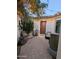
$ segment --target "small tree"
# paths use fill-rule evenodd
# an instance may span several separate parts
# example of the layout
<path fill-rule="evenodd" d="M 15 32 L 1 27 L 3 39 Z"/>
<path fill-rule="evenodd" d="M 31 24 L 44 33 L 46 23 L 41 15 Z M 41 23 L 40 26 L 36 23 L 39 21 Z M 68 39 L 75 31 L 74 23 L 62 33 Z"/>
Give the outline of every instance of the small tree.
<path fill-rule="evenodd" d="M 49 5 L 46 3 L 42 3 L 41 0 L 30 0 L 30 2 L 29 2 L 31 5 L 30 9 L 33 11 L 31 12 L 37 16 L 41 16 L 45 13 L 44 9 Z"/>
<path fill-rule="evenodd" d="M 19 26 L 21 30 L 28 34 L 33 31 L 33 26 L 34 28 L 33 23 L 33 22 L 31 18 L 29 17 L 25 17 L 19 22 Z"/>
<path fill-rule="evenodd" d="M 18 45 L 21 46 L 23 45 L 28 41 L 28 38 L 27 39 L 24 37 L 28 37 L 29 36 L 29 33 L 33 31 L 33 20 L 32 22 L 31 18 L 25 17 L 19 22 L 19 28 L 22 30 L 20 34 L 20 40 L 18 41 Z M 27 34 L 27 36 L 23 36 L 23 32 Z"/>

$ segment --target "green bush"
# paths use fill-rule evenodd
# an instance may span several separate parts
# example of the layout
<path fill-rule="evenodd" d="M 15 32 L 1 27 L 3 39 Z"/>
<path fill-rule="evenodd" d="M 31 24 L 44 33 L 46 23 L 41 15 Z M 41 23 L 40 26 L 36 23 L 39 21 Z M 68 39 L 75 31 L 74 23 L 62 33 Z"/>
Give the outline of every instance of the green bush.
<path fill-rule="evenodd" d="M 33 27 L 34 27 L 32 19 L 29 17 L 24 17 L 19 23 L 20 29 L 28 34 L 33 31 Z"/>

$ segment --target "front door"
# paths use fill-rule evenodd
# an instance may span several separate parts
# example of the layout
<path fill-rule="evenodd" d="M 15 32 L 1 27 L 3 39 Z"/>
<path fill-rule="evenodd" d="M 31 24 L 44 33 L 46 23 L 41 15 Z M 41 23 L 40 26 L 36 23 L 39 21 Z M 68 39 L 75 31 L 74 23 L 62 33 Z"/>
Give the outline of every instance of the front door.
<path fill-rule="evenodd" d="M 40 34 L 45 34 L 46 28 L 46 21 L 41 21 L 40 24 Z"/>

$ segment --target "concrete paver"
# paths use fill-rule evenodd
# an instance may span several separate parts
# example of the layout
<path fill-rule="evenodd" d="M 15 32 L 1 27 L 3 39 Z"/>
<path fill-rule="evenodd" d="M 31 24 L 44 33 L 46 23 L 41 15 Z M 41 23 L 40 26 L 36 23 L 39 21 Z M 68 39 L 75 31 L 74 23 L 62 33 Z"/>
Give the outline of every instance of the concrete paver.
<path fill-rule="evenodd" d="M 45 39 L 44 36 L 39 36 L 41 37 L 35 37 L 31 39 L 23 46 L 22 45 L 20 55 L 21 57 L 18 59 L 51 59 L 53 58 L 49 55 L 48 50 L 49 45 L 48 40 Z"/>

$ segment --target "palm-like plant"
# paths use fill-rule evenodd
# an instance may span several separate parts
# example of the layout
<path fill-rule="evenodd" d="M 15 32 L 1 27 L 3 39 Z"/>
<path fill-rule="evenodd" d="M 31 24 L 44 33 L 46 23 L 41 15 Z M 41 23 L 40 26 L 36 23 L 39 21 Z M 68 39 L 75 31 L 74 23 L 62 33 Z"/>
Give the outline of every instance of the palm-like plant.
<path fill-rule="evenodd" d="M 48 7 L 46 6 L 48 5 L 44 3 L 40 3 L 38 7 L 39 7 L 38 10 L 37 14 L 39 15 L 37 16 L 41 16 L 45 13 L 44 8 Z M 39 12 L 39 13 L 38 14 L 38 12 Z"/>
<path fill-rule="evenodd" d="M 18 11 L 20 11 L 23 15 L 23 17 L 26 13 L 26 9 L 25 11 L 23 5 L 24 3 L 29 4 L 30 4 L 29 11 L 30 9 L 32 13 L 38 15 L 36 16 L 40 16 L 44 14 L 45 12 L 44 11 L 44 7 L 45 9 L 48 5 L 45 3 L 41 3 L 41 1 L 39 0 L 18 0 L 17 3 L 17 7 Z M 27 16 L 27 15 L 26 14 L 26 16 Z"/>
<path fill-rule="evenodd" d="M 34 1 L 30 2 L 31 5 L 30 9 L 32 10 L 32 13 L 36 14 L 37 16 L 42 16 L 45 12 L 44 12 L 44 8 L 46 8 L 48 5 L 46 3 L 41 3 L 41 1 L 40 0 L 34 0 Z M 30 0 L 31 1 L 31 0 Z"/>

